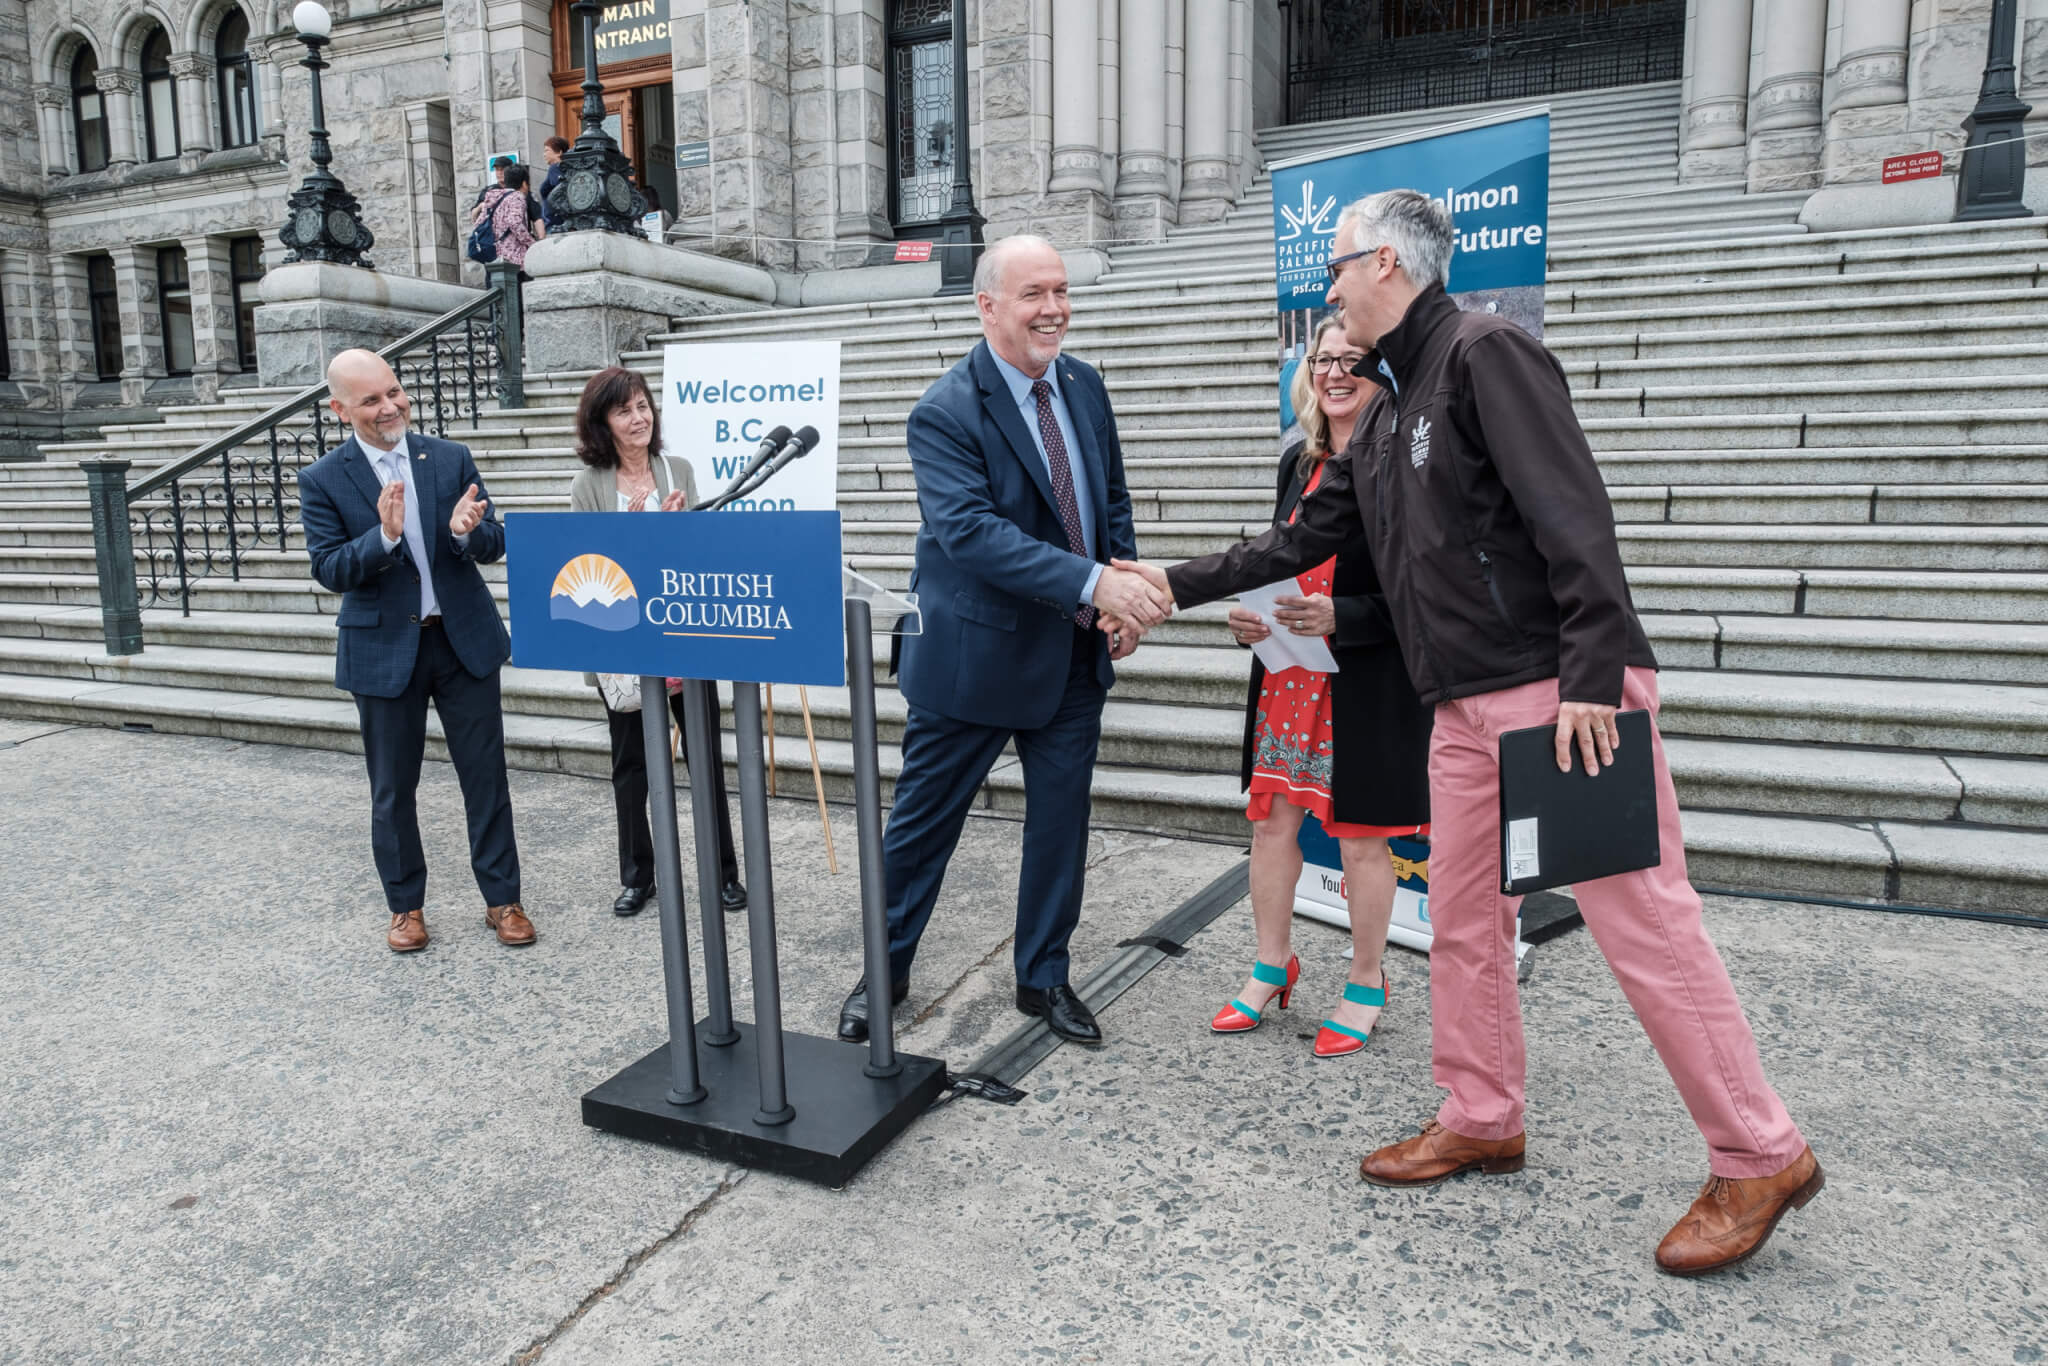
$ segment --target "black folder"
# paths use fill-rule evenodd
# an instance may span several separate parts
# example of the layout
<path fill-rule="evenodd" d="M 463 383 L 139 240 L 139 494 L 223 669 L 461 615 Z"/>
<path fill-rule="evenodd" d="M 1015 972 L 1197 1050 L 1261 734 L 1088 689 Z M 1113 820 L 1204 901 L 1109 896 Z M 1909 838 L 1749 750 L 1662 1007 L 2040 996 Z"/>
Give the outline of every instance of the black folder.
<path fill-rule="evenodd" d="M 1501 883 L 1504 893 L 1514 896 L 1657 866 L 1661 861 L 1649 713 L 1639 709 L 1616 714 L 1620 742 L 1611 764 L 1590 776 L 1574 739 L 1571 770 L 1561 773 L 1555 760 L 1555 725 L 1505 732 L 1500 739 Z"/>

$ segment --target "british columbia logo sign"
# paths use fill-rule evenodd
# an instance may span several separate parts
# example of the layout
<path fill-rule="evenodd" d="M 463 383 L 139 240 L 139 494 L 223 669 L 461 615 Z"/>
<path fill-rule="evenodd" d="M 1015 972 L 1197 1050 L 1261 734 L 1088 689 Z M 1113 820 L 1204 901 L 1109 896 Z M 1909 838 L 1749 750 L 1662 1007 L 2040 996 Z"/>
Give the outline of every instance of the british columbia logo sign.
<path fill-rule="evenodd" d="M 568 561 L 555 576 L 550 596 L 549 618 L 576 622 L 601 630 L 613 632 L 631 630 L 639 618 L 639 600 L 631 579 L 616 562 L 600 554 L 584 553 Z"/>

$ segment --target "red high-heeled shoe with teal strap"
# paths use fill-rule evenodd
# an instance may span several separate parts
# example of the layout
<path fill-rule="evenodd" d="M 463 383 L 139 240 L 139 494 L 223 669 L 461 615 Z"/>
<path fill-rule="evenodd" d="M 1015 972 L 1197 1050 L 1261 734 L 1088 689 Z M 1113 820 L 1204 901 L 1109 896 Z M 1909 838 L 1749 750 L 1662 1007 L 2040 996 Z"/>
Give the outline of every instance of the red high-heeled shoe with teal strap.
<path fill-rule="evenodd" d="M 1313 1046 L 1314 1057 L 1329 1058 L 1346 1056 L 1363 1050 L 1369 1041 L 1371 1030 L 1361 1031 L 1327 1018 L 1319 1030 Z M 1383 968 L 1380 987 L 1371 988 L 1347 982 L 1342 995 L 1343 1001 L 1385 1009 L 1390 981 Z"/>
<path fill-rule="evenodd" d="M 1301 971 L 1298 956 L 1291 956 L 1284 970 L 1255 960 L 1251 975 L 1255 981 L 1280 988 L 1266 1003 L 1269 1008 L 1276 1002 L 1281 1009 L 1287 1009 Z M 1210 1024 L 1212 1032 L 1228 1034 L 1255 1030 L 1262 1021 L 1262 1010 L 1251 1007 L 1240 999 L 1235 998 L 1217 1012 Z"/>

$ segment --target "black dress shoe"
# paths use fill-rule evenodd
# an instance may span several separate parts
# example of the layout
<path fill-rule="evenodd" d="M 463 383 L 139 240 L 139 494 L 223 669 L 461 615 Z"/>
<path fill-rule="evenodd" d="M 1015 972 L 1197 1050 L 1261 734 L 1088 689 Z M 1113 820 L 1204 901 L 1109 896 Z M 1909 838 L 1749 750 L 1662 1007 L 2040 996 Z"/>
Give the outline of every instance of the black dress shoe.
<path fill-rule="evenodd" d="M 864 976 L 843 1003 L 836 1033 L 840 1039 L 853 1042 L 865 1041 L 868 1037 L 869 1004 L 866 980 Z M 908 996 L 908 979 L 892 984 L 891 1006 L 900 1005 Z"/>
<path fill-rule="evenodd" d="M 1052 1032 L 1065 1039 L 1093 1047 L 1103 1043 L 1103 1034 L 1094 1016 L 1069 985 L 1062 984 L 1050 988 L 1038 989 L 1019 986 L 1016 992 L 1016 1005 L 1023 1013 L 1045 1019 Z"/>
<path fill-rule="evenodd" d="M 744 887 L 735 880 L 724 884 L 720 892 L 720 903 L 725 913 L 732 914 L 744 911 L 748 904 L 747 893 Z"/>
<path fill-rule="evenodd" d="M 625 917 L 637 915 L 653 896 L 653 888 L 633 888 L 629 887 L 624 889 L 615 901 L 612 908 L 615 915 Z"/>

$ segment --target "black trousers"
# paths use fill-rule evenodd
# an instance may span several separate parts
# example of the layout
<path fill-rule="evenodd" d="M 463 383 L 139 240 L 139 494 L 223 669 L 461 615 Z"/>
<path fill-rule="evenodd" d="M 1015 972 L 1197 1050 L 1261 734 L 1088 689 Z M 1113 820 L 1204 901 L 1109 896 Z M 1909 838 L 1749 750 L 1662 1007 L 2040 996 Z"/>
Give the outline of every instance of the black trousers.
<path fill-rule="evenodd" d="M 653 888 L 655 877 L 642 712 L 616 712 L 607 707 L 612 763 L 611 777 L 617 818 L 620 882 L 624 888 Z M 702 795 L 692 793 L 692 800 L 710 800 L 717 814 L 719 863 L 722 885 L 740 881 L 726 790 L 721 749 L 717 747 L 720 719 L 713 689 L 705 689 L 706 730 L 713 738 L 710 791 Z M 669 697 L 671 714 L 687 736 L 684 693 Z M 685 874 L 685 887 L 694 887 L 694 879 Z M 687 762 L 687 739 L 680 755 Z"/>
<path fill-rule="evenodd" d="M 499 672 L 477 679 L 463 667 L 437 622 L 422 628 L 414 672 L 404 692 L 394 699 L 356 695 L 373 802 L 372 831 L 373 854 L 392 914 L 424 908 L 427 870 L 417 822 L 416 795 L 424 755 L 427 709 L 430 698 L 441 720 L 448 750 L 463 794 L 474 876 L 487 906 L 520 901 L 520 876 L 505 760 Z"/>

